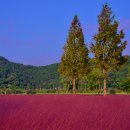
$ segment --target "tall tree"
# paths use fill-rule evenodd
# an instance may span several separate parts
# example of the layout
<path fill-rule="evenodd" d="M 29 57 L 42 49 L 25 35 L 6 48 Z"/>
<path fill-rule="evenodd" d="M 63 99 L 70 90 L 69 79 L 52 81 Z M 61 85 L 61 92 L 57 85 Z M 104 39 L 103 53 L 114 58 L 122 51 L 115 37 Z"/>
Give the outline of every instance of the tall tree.
<path fill-rule="evenodd" d="M 95 58 L 94 60 L 96 64 L 96 66 L 100 68 L 104 76 L 104 95 L 106 95 L 106 82 L 108 73 L 113 70 L 118 70 L 122 64 L 123 65 L 127 60 L 127 58 L 126 56 L 122 56 L 122 51 L 126 48 L 127 42 L 122 40 L 124 37 L 124 33 L 122 29 L 119 33 L 118 28 L 118 21 L 116 21 L 114 15 L 113 17 L 111 9 L 106 3 L 103 7 L 101 12 L 99 16 L 98 17 L 99 28 L 98 29 L 98 34 L 94 36 L 94 40 L 97 42 L 94 44 L 92 42 L 91 47 L 91 52 L 94 54 Z"/>
<path fill-rule="evenodd" d="M 88 71 L 87 67 L 89 58 L 88 55 L 88 49 L 85 44 L 84 40 L 84 36 L 82 30 L 81 25 L 77 16 L 78 15 L 76 15 L 73 20 L 71 26 L 69 30 L 68 38 L 65 45 L 64 46 L 64 52 L 61 59 L 61 63 L 59 69 L 59 73 L 60 71 L 61 76 L 66 76 L 64 77 L 70 78 L 68 79 L 72 82 L 73 88 L 73 92 L 75 95 L 76 91 L 76 84 L 77 80 L 78 80 L 84 76 Z"/>

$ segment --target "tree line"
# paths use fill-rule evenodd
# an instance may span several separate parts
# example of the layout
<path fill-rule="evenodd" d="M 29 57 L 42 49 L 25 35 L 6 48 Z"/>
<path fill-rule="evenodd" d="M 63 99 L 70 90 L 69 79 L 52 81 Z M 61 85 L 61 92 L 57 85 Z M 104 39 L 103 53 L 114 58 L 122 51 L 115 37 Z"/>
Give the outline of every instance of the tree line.
<path fill-rule="evenodd" d="M 60 63 L 40 67 L 25 65 L 11 62 L 4 58 L 5 57 L 0 57 L 0 94 L 11 93 L 15 94 L 20 93 L 71 93 L 72 91 L 72 84 L 68 78 L 63 78 L 59 76 L 58 70 Z M 120 93 L 125 92 L 130 92 L 130 56 L 129 56 L 127 64 L 122 67 L 119 71 L 111 72 L 109 74 L 107 80 L 108 78 L 107 86 L 108 84 L 108 93 L 109 91 L 113 92 L 114 91 Z M 76 83 L 76 92 L 79 93 L 98 93 L 99 89 L 99 82 L 101 78 L 101 74 L 98 68 L 95 68 L 94 63 L 91 63 L 92 71 L 81 80 L 77 82 Z"/>

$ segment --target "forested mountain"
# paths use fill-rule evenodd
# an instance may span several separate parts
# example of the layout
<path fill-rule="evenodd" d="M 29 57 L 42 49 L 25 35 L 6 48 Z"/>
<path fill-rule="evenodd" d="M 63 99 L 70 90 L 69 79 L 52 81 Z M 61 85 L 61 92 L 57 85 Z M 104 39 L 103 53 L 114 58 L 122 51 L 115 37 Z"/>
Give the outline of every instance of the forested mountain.
<path fill-rule="evenodd" d="M 46 66 L 38 67 L 34 66 L 26 65 L 15 63 L 9 61 L 3 57 L 0 57 L 0 86 L 4 87 L 17 86 L 23 88 L 31 88 L 29 87 L 38 88 L 48 88 L 58 86 L 59 81 L 57 69 L 58 68 L 58 64 L 54 64 Z"/>
<path fill-rule="evenodd" d="M 22 88 L 53 88 L 61 86 L 60 83 L 58 71 L 58 63 L 56 64 L 50 64 L 52 65 L 38 67 L 34 66 L 26 65 L 15 63 L 9 61 L 3 57 L 0 57 L 0 87 L 7 87 L 7 88 L 11 86 L 16 86 Z M 112 73 L 109 76 L 109 80 L 108 87 L 114 87 L 118 86 L 118 81 L 124 79 L 128 76 L 128 65 L 130 69 L 130 57 L 129 55 L 128 62 L 120 71 Z"/>

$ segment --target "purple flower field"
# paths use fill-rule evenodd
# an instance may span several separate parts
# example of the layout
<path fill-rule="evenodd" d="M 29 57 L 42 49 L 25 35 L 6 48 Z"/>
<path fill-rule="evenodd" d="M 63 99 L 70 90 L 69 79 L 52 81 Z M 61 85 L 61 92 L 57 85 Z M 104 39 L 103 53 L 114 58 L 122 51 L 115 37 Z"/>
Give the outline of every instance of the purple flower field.
<path fill-rule="evenodd" d="M 104 96 L 75 95 L 0 95 L 0 130 L 130 130 L 130 96 L 128 95 L 123 95 L 117 96 L 117 95 L 102 97 Z"/>

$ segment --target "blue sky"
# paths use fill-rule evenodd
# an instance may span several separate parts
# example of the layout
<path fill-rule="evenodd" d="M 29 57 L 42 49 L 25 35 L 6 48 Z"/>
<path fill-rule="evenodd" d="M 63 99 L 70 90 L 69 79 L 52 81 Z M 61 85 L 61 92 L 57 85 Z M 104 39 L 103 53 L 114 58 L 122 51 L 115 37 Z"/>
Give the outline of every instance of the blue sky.
<path fill-rule="evenodd" d="M 112 9 L 113 13 L 118 21 L 119 21 L 120 29 L 124 29 L 125 33 L 125 38 L 128 42 L 127 48 L 124 52 L 124 54 L 130 55 L 130 8 L 129 9 L 130 1 L 128 0 L 24 0 L 20 1 L 16 0 L 1 0 L 0 5 L 0 55 L 10 60 L 15 62 L 20 63 L 31 65 L 41 66 L 50 64 L 60 62 L 60 59 L 63 52 L 63 47 L 67 37 L 69 28 L 73 18 L 76 13 L 80 20 L 83 30 L 85 36 L 85 40 L 87 44 L 91 43 L 93 34 L 96 34 L 98 25 L 97 20 L 97 16 L 101 13 L 102 5 L 107 2 Z"/>

